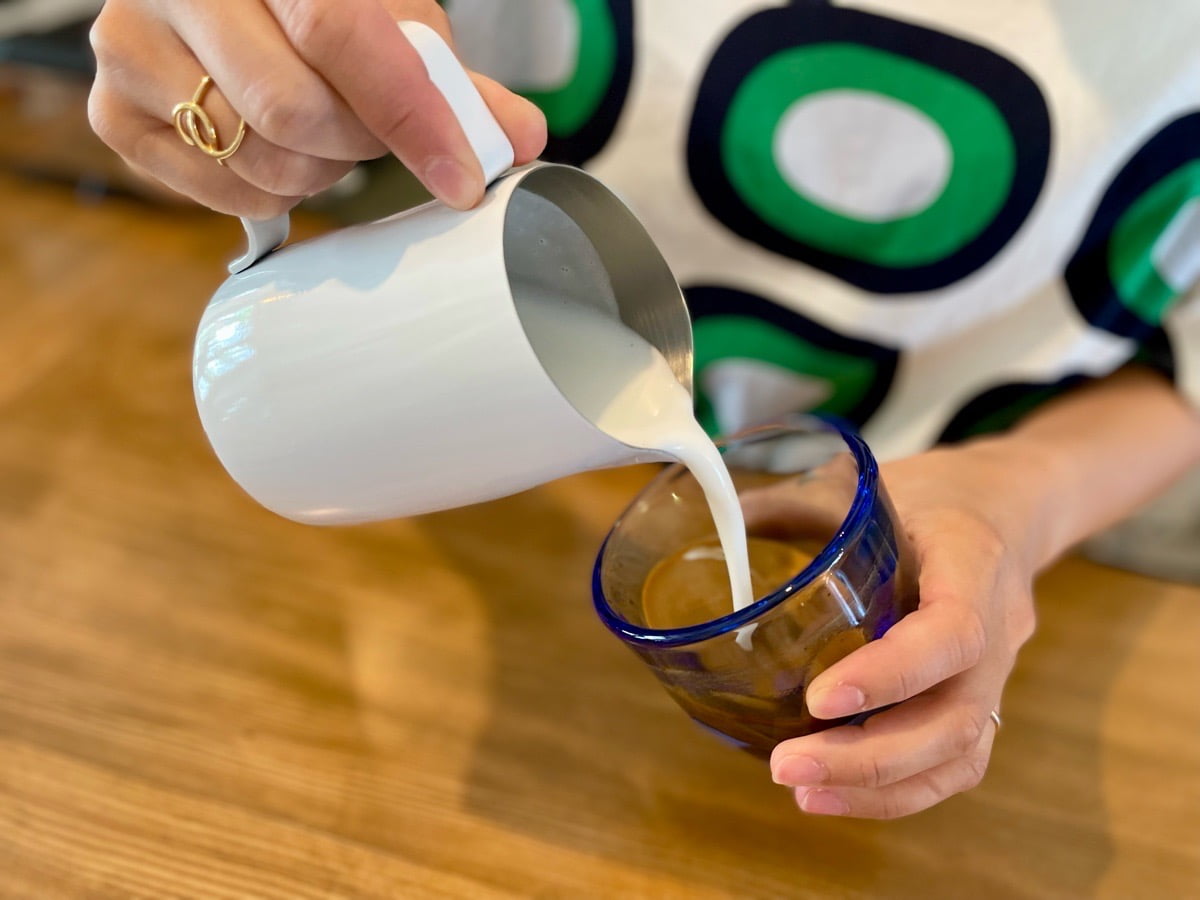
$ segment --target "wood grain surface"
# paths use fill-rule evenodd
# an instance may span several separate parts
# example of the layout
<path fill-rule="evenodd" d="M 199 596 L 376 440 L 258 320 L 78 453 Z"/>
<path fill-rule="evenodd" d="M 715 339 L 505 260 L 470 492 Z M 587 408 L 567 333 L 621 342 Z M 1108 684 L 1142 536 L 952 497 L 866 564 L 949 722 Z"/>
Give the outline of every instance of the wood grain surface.
<path fill-rule="evenodd" d="M 1200 592 L 1068 559 L 1039 582 L 1040 628 L 1009 685 L 993 767 L 981 788 L 908 820 L 880 823 L 803 817 L 761 764 L 699 733 L 594 617 L 588 591 L 591 560 L 607 526 L 648 475 L 639 468 L 578 476 L 492 504 L 376 526 L 325 530 L 294 525 L 257 508 L 222 471 L 205 442 L 193 408 L 189 371 L 192 330 L 240 235 L 231 219 L 113 199 L 83 207 L 69 189 L 0 178 L 0 897 L 36 898 L 755 897 L 1182 898 L 1200 895 Z"/>

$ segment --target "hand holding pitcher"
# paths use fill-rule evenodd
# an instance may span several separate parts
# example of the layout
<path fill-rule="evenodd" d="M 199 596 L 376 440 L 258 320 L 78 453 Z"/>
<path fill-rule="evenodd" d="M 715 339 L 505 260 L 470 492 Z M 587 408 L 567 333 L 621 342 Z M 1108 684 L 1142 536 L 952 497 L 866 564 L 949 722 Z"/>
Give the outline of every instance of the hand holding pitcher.
<path fill-rule="evenodd" d="M 269 219 L 336 182 L 359 161 L 393 152 L 437 198 L 453 208 L 468 209 L 481 200 L 486 180 L 452 110 L 428 77 L 419 55 L 393 23 L 401 20 L 422 21 L 449 43 L 451 35 L 445 14 L 433 0 L 259 0 L 234 4 L 184 0 L 107 0 L 91 34 L 98 70 L 88 109 L 95 131 L 134 168 L 217 211 L 255 219 Z M 471 78 L 513 146 L 518 165 L 535 159 L 546 143 L 545 120 L 536 107 L 487 78 L 471 72 Z M 196 135 L 217 155 L 234 150 L 219 164 L 179 137 L 172 111 L 195 100 Z"/>

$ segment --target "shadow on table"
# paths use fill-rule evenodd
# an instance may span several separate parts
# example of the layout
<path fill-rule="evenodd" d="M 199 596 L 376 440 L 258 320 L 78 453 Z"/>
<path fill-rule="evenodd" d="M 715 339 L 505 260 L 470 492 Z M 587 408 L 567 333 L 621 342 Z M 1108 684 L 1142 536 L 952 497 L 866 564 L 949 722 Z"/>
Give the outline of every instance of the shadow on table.
<path fill-rule="evenodd" d="M 1067 602 L 1076 562 L 1049 575 L 1039 634 L 1027 648 L 1006 694 L 1006 726 L 984 786 L 921 815 L 890 823 L 808 818 L 797 812 L 787 791 L 772 784 L 765 766 L 700 733 L 673 704 L 635 658 L 602 628 L 592 609 L 589 588 L 591 564 L 603 530 L 568 514 L 543 490 L 483 506 L 426 516 L 419 527 L 487 599 L 494 664 L 491 707 L 467 775 L 469 810 L 517 832 L 741 896 L 815 894 L 911 896 L 1063 896 L 1087 896 L 1111 861 L 1101 787 L 1099 730 L 1110 682 L 1154 603 L 1130 603 L 1118 576 L 1099 578 L 1077 603 Z M 527 523 L 521 534 L 512 532 L 513 521 Z"/>

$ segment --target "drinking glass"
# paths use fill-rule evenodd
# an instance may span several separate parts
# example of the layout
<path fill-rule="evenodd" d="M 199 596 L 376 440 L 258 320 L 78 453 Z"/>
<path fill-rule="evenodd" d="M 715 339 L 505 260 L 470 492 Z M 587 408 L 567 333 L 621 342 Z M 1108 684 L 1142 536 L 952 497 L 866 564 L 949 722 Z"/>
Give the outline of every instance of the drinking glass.
<path fill-rule="evenodd" d="M 612 527 L 599 552 L 592 579 L 595 607 L 604 624 L 647 664 L 680 706 L 699 724 L 756 756 L 767 757 L 778 742 L 851 720 L 816 720 L 805 707 L 805 687 L 821 672 L 857 648 L 880 637 L 918 604 L 913 556 L 882 483 L 876 461 L 863 439 L 846 426 L 812 416 L 795 416 L 775 424 L 748 429 L 719 443 L 746 515 L 748 536 L 769 538 L 807 548 L 816 555 L 781 587 L 743 609 L 713 619 L 668 629 L 648 626 L 642 603 L 643 586 L 655 564 L 699 540 L 715 538 L 716 530 L 700 487 L 682 465 L 669 466 L 643 489 Z"/>

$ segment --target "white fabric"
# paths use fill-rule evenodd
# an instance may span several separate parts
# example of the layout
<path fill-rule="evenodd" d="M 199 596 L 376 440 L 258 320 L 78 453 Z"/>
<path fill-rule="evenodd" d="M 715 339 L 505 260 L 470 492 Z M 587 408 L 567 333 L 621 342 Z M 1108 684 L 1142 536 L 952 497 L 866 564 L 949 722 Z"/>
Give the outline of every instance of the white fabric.
<path fill-rule="evenodd" d="M 1133 341 L 1089 326 L 1072 301 L 1063 274 L 1110 182 L 1130 157 L 1169 121 L 1200 110 L 1200 4 L 1194 0 L 1100 3 L 1089 0 L 1007 0 L 998 4 L 949 0 L 863 0 L 837 4 L 932 28 L 992 49 L 1021 67 L 1041 89 L 1050 112 L 1053 142 L 1048 174 L 1037 203 L 1016 235 L 996 256 L 968 277 L 933 292 L 881 297 L 747 240 L 712 218 L 689 181 L 684 155 L 697 87 L 717 47 L 740 21 L 771 6 L 756 0 L 639 0 L 636 4 L 636 56 L 631 87 L 614 136 L 587 167 L 633 206 L 683 285 L 726 285 L 770 298 L 839 333 L 897 348 L 902 359 L 887 398 L 863 431 L 885 459 L 928 447 L 962 405 L 992 387 L 1017 382 L 1052 383 L 1069 374 L 1103 375 L 1126 363 L 1137 349 Z M 877 218 L 921 209 L 947 176 L 936 129 L 922 128 L 912 116 L 873 100 L 834 97 L 791 111 L 795 118 L 775 140 L 788 178 L 801 192 L 814 193 L 812 172 L 825 168 L 824 203 Z M 1154 259 L 1176 289 L 1192 286 L 1200 272 L 1200 205 L 1182 211 L 1156 245 Z M 1176 354 L 1180 388 L 1200 400 L 1200 318 L 1194 298 L 1178 303 L 1164 323 Z M 847 138 L 847 100 L 891 138 L 910 141 L 911 153 L 894 159 L 872 157 L 870 139 Z M 741 409 L 719 415 L 724 428 L 764 406 L 743 398 Z M 526 26 L 509 18 L 505 47 Z M 904 188 L 871 187 L 898 175 L 908 181 Z M 826 141 L 812 139 L 817 127 Z"/>
<path fill-rule="evenodd" d="M 951 151 L 944 134 L 933 121 L 913 108 L 869 92 L 833 89 L 796 102 L 788 109 L 773 138 L 776 161 L 791 187 L 828 207 L 866 221 L 881 222 L 917 213 L 930 205 L 941 194 L 952 168 Z M 899 145 L 906 149 L 900 153 L 889 150 Z"/>

